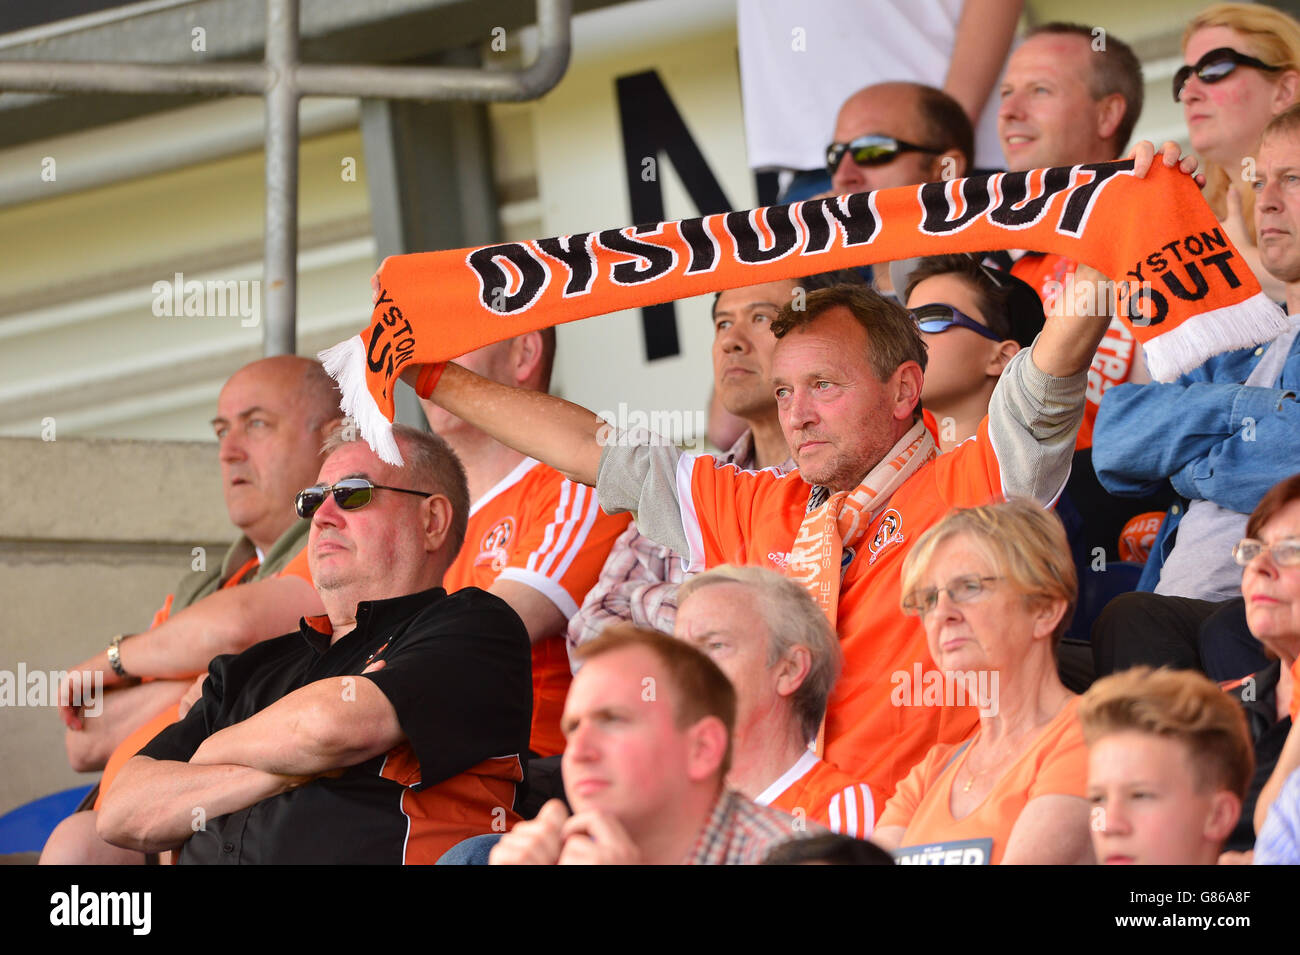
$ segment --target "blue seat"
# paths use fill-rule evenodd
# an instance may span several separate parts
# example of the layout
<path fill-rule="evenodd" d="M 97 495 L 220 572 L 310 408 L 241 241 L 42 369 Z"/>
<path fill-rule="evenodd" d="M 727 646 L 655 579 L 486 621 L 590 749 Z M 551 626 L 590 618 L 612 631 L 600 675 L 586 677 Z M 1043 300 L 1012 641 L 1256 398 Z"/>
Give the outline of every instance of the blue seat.
<path fill-rule="evenodd" d="M 74 811 L 92 787 L 88 785 L 50 794 L 22 805 L 0 817 L 0 854 L 41 851 L 54 828 Z"/>

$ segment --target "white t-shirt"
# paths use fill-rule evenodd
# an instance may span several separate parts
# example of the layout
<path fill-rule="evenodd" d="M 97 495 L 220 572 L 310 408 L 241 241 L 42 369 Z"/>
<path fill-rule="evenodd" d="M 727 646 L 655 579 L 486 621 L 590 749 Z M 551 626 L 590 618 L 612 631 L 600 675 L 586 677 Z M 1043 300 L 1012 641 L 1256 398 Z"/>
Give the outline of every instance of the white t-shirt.
<path fill-rule="evenodd" d="M 888 81 L 912 81 L 943 88 L 964 0 L 764 0 L 737 0 L 741 80 L 749 161 L 752 169 L 814 169 L 824 167 L 826 145 L 830 142 L 839 108 L 850 95 L 865 86 Z M 1004 161 L 997 135 L 998 86 L 996 82 L 976 130 L 976 166 L 1003 169 Z"/>

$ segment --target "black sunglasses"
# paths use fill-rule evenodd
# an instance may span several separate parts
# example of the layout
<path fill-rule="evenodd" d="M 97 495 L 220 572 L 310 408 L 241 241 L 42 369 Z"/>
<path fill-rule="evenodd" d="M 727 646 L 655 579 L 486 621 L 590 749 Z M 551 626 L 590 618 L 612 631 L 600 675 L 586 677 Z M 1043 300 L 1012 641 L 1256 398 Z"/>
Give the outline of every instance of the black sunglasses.
<path fill-rule="evenodd" d="M 1194 74 L 1205 84 L 1215 84 L 1226 78 L 1239 66 L 1248 66 L 1265 71 L 1274 72 L 1280 71 L 1283 67 L 1270 65 L 1258 59 L 1229 48 L 1217 48 L 1208 52 L 1193 65 L 1185 63 L 1175 74 L 1173 80 L 1173 96 L 1175 102 L 1179 102 L 1181 93 L 1188 79 Z"/>
<path fill-rule="evenodd" d="M 354 510 L 364 507 L 373 500 L 373 490 L 380 489 L 391 490 L 429 498 L 435 493 L 378 485 L 365 478 L 345 478 L 332 485 L 317 485 L 299 491 L 295 500 L 295 509 L 298 516 L 304 519 L 311 518 L 324 502 L 327 495 L 332 494 L 337 505 L 344 510 Z"/>
<path fill-rule="evenodd" d="M 826 158 L 828 171 L 833 175 L 838 167 L 845 152 L 848 152 L 855 163 L 861 166 L 877 166 L 887 164 L 901 153 L 911 151 L 938 154 L 945 150 L 915 145 L 895 138 L 876 134 L 868 134 L 854 138 L 850 143 L 833 142 L 827 147 Z"/>

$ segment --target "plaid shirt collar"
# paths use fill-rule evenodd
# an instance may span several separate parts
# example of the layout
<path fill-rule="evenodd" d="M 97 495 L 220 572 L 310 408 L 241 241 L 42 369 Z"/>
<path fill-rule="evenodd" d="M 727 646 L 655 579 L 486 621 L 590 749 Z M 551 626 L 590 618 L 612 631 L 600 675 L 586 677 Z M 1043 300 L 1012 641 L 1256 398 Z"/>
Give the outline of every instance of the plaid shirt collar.
<path fill-rule="evenodd" d="M 684 860 L 684 864 L 711 865 L 758 864 L 774 846 L 797 835 L 793 819 L 782 812 L 758 805 L 734 790 L 724 788 L 697 839 L 694 847 Z"/>

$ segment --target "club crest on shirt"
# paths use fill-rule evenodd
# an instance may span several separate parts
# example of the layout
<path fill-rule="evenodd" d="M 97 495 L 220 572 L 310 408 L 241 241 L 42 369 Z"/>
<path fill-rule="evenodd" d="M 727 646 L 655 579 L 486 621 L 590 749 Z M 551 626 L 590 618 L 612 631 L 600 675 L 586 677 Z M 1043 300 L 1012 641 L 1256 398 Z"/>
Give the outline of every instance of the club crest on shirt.
<path fill-rule="evenodd" d="M 906 540 L 902 532 L 902 517 L 896 509 L 889 508 L 882 516 L 876 532 L 869 546 L 870 556 L 868 564 L 874 564 L 882 551 L 891 543 L 901 543 Z"/>
<path fill-rule="evenodd" d="M 481 538 L 479 550 L 474 562 L 475 566 L 489 565 L 494 572 L 499 572 L 504 569 L 509 559 L 508 546 L 515 533 L 515 518 L 507 516 L 497 521 Z"/>

